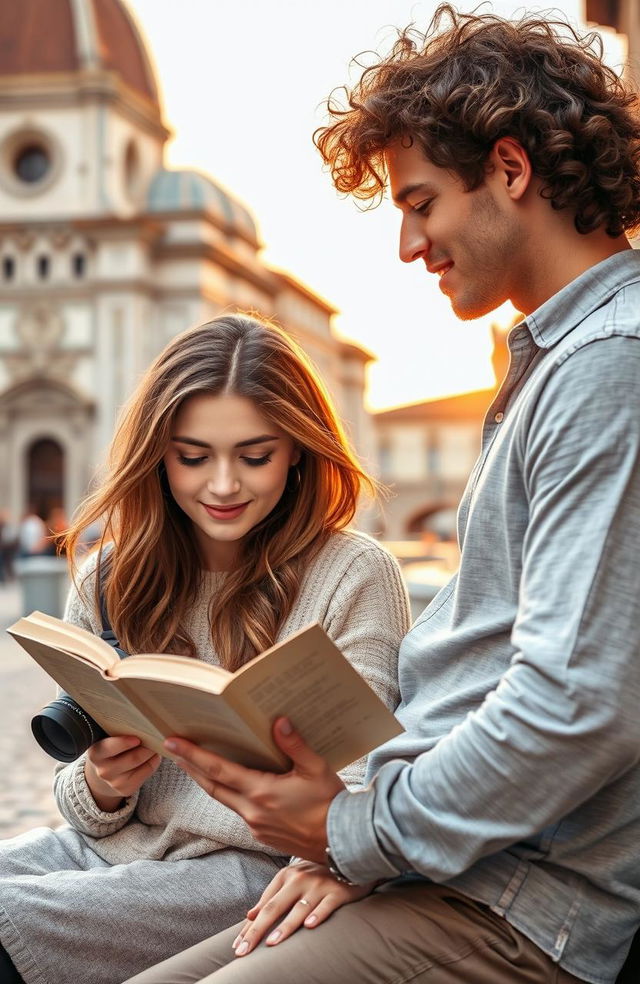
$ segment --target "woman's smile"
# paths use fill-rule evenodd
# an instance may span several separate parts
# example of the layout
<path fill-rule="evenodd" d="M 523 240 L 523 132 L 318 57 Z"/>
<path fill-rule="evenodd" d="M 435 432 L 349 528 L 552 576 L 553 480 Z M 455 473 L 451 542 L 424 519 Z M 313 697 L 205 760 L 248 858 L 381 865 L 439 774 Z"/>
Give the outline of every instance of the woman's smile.
<path fill-rule="evenodd" d="M 228 505 L 213 505 L 202 503 L 205 510 L 210 517 L 217 520 L 231 520 L 240 516 L 251 502 L 247 501 L 245 502 Z"/>

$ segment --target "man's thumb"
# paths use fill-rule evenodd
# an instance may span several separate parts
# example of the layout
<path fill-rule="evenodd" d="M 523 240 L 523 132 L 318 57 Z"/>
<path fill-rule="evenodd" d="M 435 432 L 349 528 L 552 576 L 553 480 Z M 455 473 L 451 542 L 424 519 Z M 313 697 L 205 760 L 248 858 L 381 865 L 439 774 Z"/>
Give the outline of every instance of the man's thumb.
<path fill-rule="evenodd" d="M 325 767 L 325 761 L 313 751 L 309 747 L 292 725 L 288 718 L 280 718 L 275 721 L 273 732 L 275 741 L 279 748 L 292 760 L 298 771 L 315 773 L 323 771 Z"/>

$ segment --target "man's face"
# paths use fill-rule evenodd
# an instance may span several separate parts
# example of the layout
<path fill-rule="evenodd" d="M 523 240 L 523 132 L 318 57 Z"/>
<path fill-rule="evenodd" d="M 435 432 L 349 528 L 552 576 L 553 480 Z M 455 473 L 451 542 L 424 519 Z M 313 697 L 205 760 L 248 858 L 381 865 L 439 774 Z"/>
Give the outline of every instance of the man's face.
<path fill-rule="evenodd" d="M 518 261 L 521 233 L 507 196 L 501 195 L 500 176 L 497 172 L 489 173 L 484 184 L 472 192 L 465 191 L 462 181 L 456 175 L 431 163 L 415 144 L 408 147 L 394 141 L 385 153 L 392 198 L 402 213 L 400 240 L 400 256 L 404 263 L 422 259 L 429 272 L 440 277 L 439 287 L 449 298 L 455 314 L 463 320 L 473 319 L 490 312 L 510 298 Z"/>

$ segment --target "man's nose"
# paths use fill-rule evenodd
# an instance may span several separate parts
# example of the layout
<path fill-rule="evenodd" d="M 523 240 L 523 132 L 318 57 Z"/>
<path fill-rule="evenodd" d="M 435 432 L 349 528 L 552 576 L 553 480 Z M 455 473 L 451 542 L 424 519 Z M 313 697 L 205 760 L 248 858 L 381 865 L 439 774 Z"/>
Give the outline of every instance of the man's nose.
<path fill-rule="evenodd" d="M 427 255 L 430 247 L 430 242 L 424 231 L 420 227 L 416 221 L 415 216 L 403 217 L 400 233 L 399 248 L 399 255 L 401 260 L 407 264 Z"/>

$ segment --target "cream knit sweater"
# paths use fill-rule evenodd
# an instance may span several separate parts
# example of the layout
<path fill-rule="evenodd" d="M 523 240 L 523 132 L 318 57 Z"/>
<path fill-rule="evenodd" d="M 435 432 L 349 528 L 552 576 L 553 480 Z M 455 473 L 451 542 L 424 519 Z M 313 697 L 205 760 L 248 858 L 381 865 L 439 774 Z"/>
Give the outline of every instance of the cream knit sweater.
<path fill-rule="evenodd" d="M 295 604 L 277 638 L 283 639 L 312 622 L 319 622 L 356 669 L 360 672 L 392 711 L 398 703 L 397 658 L 399 644 L 410 623 L 406 591 L 397 563 L 377 542 L 360 533 L 346 531 L 333 535 L 305 572 Z M 243 819 L 209 796 L 170 760 L 164 759 L 155 774 L 116 812 L 103 812 L 97 806 L 85 782 L 83 756 L 72 764 L 56 767 L 54 790 L 58 806 L 65 819 L 86 838 L 92 850 L 111 865 L 142 859 L 182 859 L 195 857 L 228 847 L 278 853 L 254 840 Z M 187 626 L 202 660 L 213 663 L 217 662 L 212 646 L 207 616 L 208 604 L 223 575 L 207 572 L 187 619 Z M 101 630 L 100 617 L 72 587 L 67 603 L 64 619 L 99 635 Z M 343 770 L 342 779 L 351 786 L 362 782 L 364 758 Z M 81 579 L 88 573 L 87 596 L 91 597 L 92 580 L 95 575 L 96 555 L 92 555 L 82 572 Z"/>

